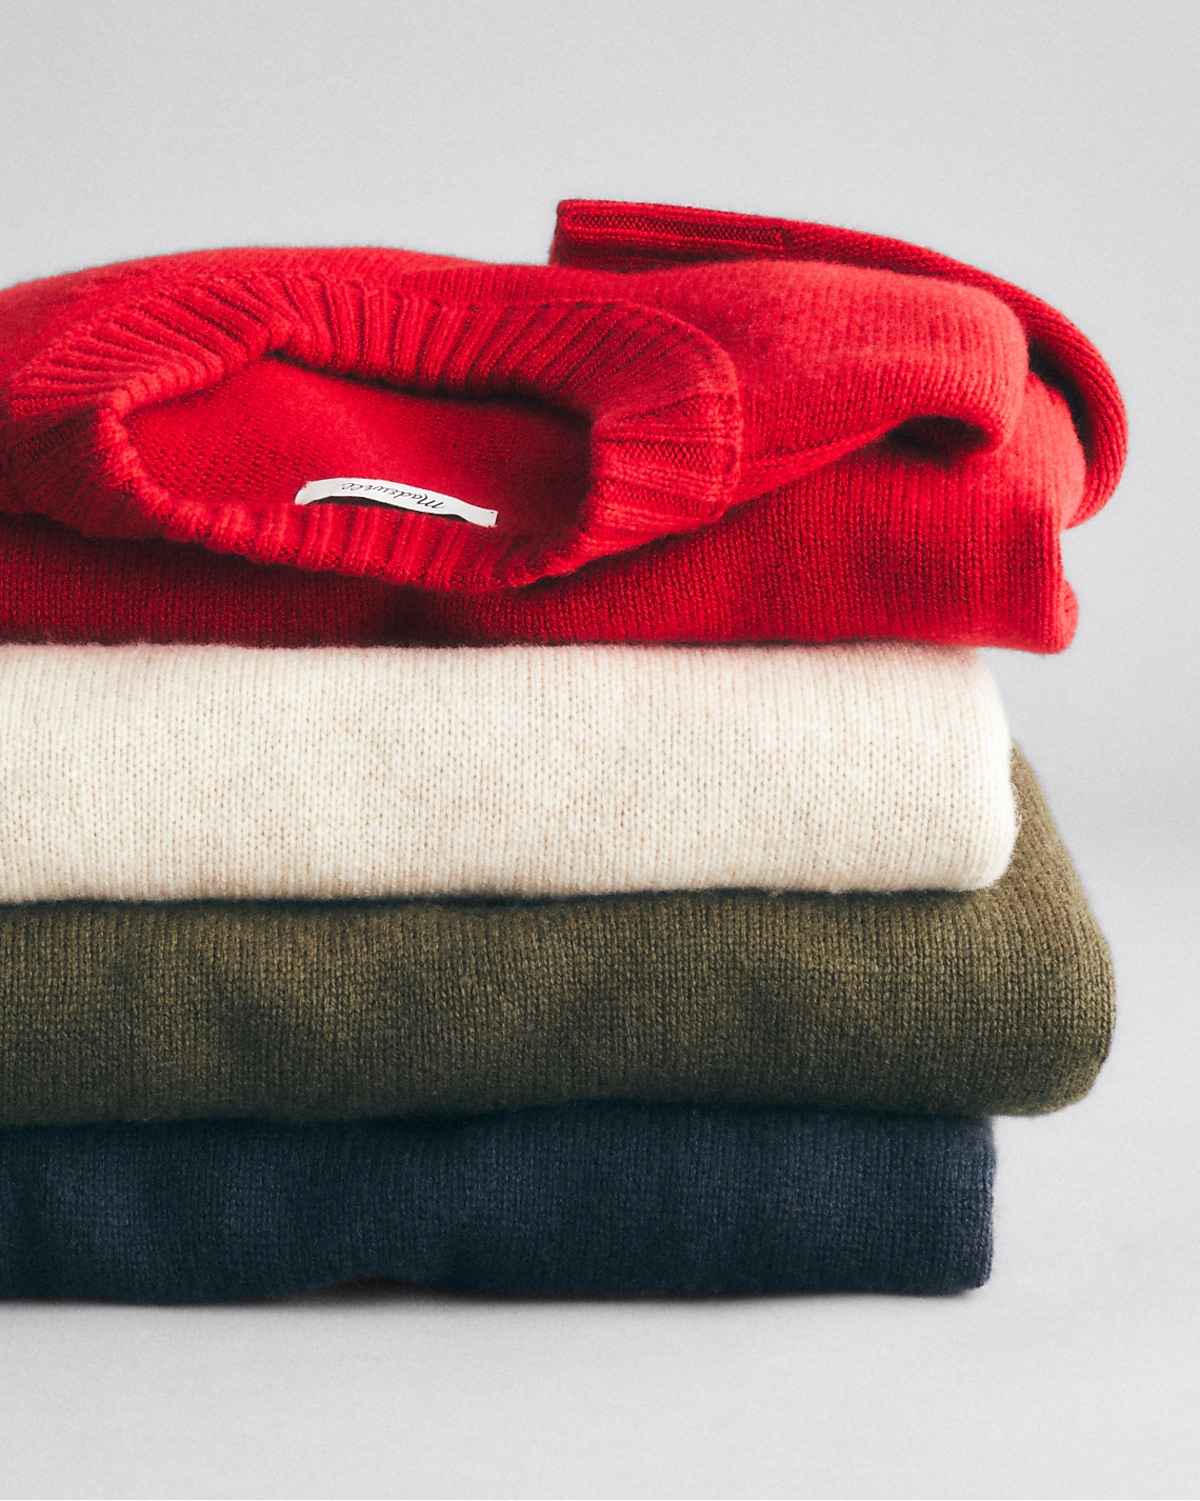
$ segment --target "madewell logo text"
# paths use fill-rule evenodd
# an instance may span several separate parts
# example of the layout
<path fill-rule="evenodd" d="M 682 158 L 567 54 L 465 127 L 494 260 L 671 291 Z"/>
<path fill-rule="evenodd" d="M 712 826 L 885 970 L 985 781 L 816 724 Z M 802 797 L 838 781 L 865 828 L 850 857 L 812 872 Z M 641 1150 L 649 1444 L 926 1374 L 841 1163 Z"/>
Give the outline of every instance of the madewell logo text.
<path fill-rule="evenodd" d="M 307 482 L 295 495 L 295 504 L 302 505 L 324 502 L 342 503 L 379 504 L 464 520 L 478 526 L 491 527 L 496 524 L 498 512 L 469 504 L 455 497 L 388 481 L 354 478 L 333 478 Z"/>

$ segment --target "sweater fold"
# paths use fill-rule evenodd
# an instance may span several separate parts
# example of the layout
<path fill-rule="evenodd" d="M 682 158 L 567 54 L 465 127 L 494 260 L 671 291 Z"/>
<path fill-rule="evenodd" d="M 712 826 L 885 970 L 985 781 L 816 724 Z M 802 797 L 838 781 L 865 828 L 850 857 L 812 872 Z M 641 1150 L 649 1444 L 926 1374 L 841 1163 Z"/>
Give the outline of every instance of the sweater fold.
<path fill-rule="evenodd" d="M 739 261 L 831 262 L 947 281 L 986 290 L 1003 302 L 1019 320 L 1028 340 L 1030 362 L 1064 389 L 1090 461 L 1085 495 L 1072 524 L 1092 515 L 1112 493 L 1124 463 L 1127 426 L 1123 403 L 1112 374 L 1094 346 L 1068 319 L 1040 299 L 1002 279 L 928 249 L 884 236 L 819 224 L 681 206 L 597 200 L 565 200 L 559 203 L 550 260 L 553 264 L 628 272 L 690 264 Z"/>

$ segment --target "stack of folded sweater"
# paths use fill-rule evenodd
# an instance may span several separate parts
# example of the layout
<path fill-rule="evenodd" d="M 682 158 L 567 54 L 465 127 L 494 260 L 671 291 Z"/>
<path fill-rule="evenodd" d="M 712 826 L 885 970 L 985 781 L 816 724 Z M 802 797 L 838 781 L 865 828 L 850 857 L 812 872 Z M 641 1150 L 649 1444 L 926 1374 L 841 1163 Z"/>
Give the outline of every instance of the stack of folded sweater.
<path fill-rule="evenodd" d="M 1111 375 L 1079 331 L 1027 293 L 914 246 L 815 226 L 645 205 L 566 203 L 548 267 L 498 266 L 381 250 L 236 250 L 167 257 L 30 283 L 0 297 L 0 1295 L 202 1299 L 280 1294 L 355 1276 L 530 1293 L 718 1293 L 837 1289 L 943 1292 L 979 1285 L 990 1269 L 992 1152 L 988 1115 L 1057 1109 L 1088 1090 L 1110 1041 L 1113 991 L 1106 947 L 975 645 L 1061 650 L 1075 626 L 1057 538 L 1108 499 L 1124 458 L 1124 417 Z"/>

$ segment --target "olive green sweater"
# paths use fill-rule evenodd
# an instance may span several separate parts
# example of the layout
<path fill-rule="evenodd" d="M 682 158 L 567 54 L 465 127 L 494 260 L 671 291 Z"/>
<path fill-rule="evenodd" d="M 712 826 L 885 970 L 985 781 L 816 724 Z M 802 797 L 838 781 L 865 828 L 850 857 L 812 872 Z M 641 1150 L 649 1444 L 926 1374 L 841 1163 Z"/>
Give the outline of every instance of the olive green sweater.
<path fill-rule="evenodd" d="M 60 903 L 0 907 L 0 1124 L 236 1117 L 291 1121 L 486 1111 L 586 1099 L 729 1102 L 964 1114 L 1025 1113 L 1060 1107 L 1087 1091 L 1109 1047 L 1113 987 L 1108 953 L 1030 770 L 1018 756 L 1013 771 L 1023 822 L 1010 870 L 986 891 L 834 896 L 717 891 L 514 903 L 493 901 Z"/>

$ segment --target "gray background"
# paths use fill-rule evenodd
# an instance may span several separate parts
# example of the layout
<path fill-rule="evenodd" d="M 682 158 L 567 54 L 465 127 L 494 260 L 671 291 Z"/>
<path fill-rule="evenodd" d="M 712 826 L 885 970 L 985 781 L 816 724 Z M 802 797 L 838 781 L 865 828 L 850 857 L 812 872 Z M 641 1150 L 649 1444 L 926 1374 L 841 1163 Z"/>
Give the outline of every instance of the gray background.
<path fill-rule="evenodd" d="M 603 196 L 702 204 L 848 225 L 925 243 L 1033 289 L 1086 329 L 1112 363 L 1127 397 L 1134 434 L 1127 476 L 1107 511 L 1065 540 L 1083 617 L 1075 646 L 1055 660 L 991 653 L 1016 732 L 1038 768 L 1116 951 L 1122 1012 L 1114 1055 L 1089 1100 L 1049 1119 L 1000 1122 L 996 1271 L 982 1292 L 945 1302 L 846 1297 L 703 1303 L 524 1303 L 367 1289 L 248 1307 L 167 1308 L 25 1303 L 0 1306 L 0 1490 L 7 1496 L 482 1496 L 1195 1497 L 1200 1491 L 1197 1212 L 1197 648 L 1198 213 L 1200 5 L 1186 3 L 942 3 L 508 3 L 164 3 L 5 1 L 1 11 L 0 284 L 110 260 L 226 243 L 380 243 L 501 260 L 543 260 L 559 196 Z"/>

